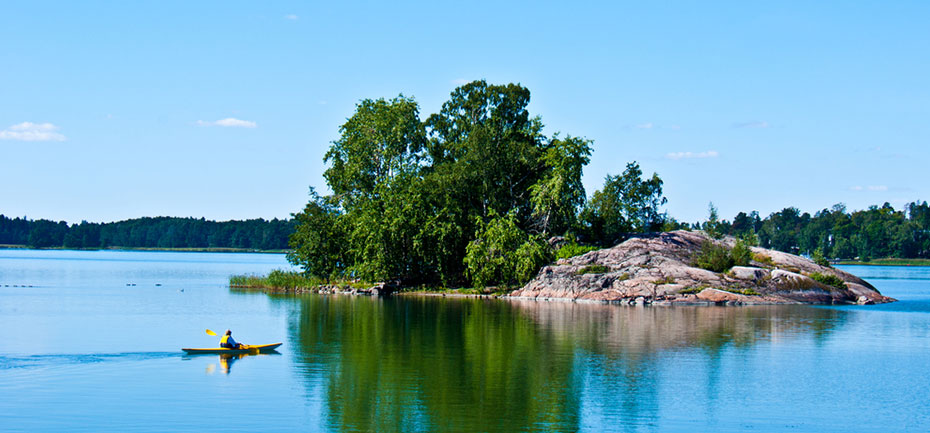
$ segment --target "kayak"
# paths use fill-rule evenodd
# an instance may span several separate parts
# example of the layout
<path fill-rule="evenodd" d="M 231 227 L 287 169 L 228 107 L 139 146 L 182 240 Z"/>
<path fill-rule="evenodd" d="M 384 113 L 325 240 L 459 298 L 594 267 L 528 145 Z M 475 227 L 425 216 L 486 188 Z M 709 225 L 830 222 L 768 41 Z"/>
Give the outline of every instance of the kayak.
<path fill-rule="evenodd" d="M 276 344 L 258 345 L 244 345 L 244 348 L 239 349 L 219 348 L 184 348 L 180 349 L 189 354 L 238 354 L 263 353 L 272 352 L 284 343 L 274 343 Z"/>

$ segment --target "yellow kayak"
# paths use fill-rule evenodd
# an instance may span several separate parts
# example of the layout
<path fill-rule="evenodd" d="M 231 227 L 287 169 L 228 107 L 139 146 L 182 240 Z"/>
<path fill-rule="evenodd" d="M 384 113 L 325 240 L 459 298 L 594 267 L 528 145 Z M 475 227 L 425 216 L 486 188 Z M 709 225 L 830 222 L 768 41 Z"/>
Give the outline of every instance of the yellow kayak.
<path fill-rule="evenodd" d="M 274 343 L 276 344 L 258 345 L 243 345 L 243 348 L 239 349 L 218 348 L 184 348 L 180 349 L 189 354 L 239 354 L 262 353 L 272 352 L 284 343 Z"/>

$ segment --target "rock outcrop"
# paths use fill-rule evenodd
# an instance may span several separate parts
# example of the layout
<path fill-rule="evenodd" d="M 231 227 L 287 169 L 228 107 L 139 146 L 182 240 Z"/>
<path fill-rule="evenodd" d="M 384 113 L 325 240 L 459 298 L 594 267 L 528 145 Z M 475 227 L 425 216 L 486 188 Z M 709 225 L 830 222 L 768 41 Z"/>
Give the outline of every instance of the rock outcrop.
<path fill-rule="evenodd" d="M 751 248 L 753 260 L 746 266 L 735 266 L 722 274 L 694 266 L 695 259 L 707 242 L 732 248 L 736 241 L 733 237 L 716 241 L 702 232 L 675 231 L 637 236 L 614 247 L 591 252 L 567 259 L 559 260 L 556 264 L 544 267 L 537 276 L 522 288 L 511 293 L 510 297 L 543 300 L 597 301 L 633 304 L 692 304 L 697 305 L 794 304 L 881 303 L 895 301 L 882 295 L 869 283 L 842 270 L 820 265 L 799 256 L 756 247 Z M 843 283 L 830 285 L 810 278 L 816 274 L 837 277 Z"/>

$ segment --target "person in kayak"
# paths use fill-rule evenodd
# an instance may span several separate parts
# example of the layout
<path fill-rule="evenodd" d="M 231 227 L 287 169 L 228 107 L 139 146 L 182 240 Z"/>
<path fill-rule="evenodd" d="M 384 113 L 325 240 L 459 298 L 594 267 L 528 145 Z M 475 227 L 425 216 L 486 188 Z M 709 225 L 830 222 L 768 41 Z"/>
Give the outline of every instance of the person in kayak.
<path fill-rule="evenodd" d="M 227 330 L 225 334 L 221 339 L 220 343 L 220 347 L 224 348 L 233 349 L 238 349 L 242 348 L 242 344 L 235 341 L 231 335 L 231 330 Z"/>

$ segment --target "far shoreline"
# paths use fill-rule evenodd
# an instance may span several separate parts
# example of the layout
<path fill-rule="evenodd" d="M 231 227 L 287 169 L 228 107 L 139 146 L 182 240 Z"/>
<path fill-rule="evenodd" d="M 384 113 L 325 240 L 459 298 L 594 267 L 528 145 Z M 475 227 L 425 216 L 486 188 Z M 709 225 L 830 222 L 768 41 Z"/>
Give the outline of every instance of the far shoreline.
<path fill-rule="evenodd" d="M 930 259 L 910 259 L 888 258 L 881 258 L 879 259 L 873 259 L 868 261 L 846 260 L 841 260 L 833 264 L 836 265 L 845 265 L 868 266 L 894 266 L 915 267 L 930 266 Z"/>
<path fill-rule="evenodd" d="M 58 247 L 38 248 L 25 245 L 7 244 L 0 244 L 0 249 L 35 250 L 86 251 L 139 251 L 162 252 L 182 252 L 227 253 L 250 253 L 273 254 L 286 254 L 291 250 L 268 250 L 239 248 L 218 247 L 196 248 L 167 248 L 145 247 L 121 247 L 117 246 L 98 248 L 74 248 Z"/>

